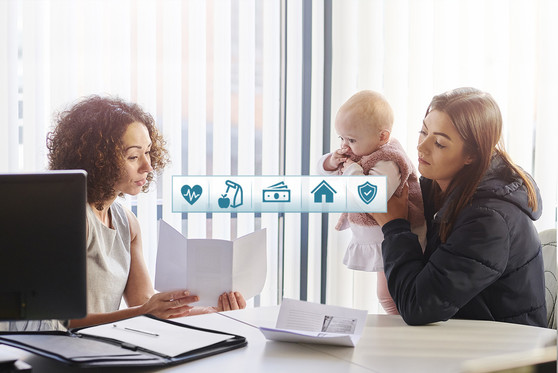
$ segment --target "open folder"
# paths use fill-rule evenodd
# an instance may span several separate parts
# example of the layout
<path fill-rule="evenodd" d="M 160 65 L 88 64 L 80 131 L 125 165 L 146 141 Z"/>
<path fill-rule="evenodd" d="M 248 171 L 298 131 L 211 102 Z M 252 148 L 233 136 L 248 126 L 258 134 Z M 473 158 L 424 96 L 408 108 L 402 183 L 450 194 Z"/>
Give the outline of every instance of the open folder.
<path fill-rule="evenodd" d="M 0 332 L 0 343 L 16 347 L 69 364 L 84 367 L 147 366 L 161 366 L 181 363 L 209 356 L 245 346 L 247 343 L 244 337 L 213 330 L 200 328 L 177 322 L 146 315 L 100 325 L 70 330 L 66 332 L 59 331 L 45 332 Z"/>
<path fill-rule="evenodd" d="M 185 289 L 198 296 L 199 300 L 193 305 L 200 306 L 217 306 L 219 296 L 225 292 L 236 291 L 240 292 L 247 300 L 259 294 L 263 288 L 266 278 L 267 263 L 266 250 L 266 230 L 262 229 L 248 234 L 231 241 L 220 239 L 188 239 L 170 225 L 163 220 L 159 220 L 159 235 L 155 279 L 155 288 L 161 292 Z"/>

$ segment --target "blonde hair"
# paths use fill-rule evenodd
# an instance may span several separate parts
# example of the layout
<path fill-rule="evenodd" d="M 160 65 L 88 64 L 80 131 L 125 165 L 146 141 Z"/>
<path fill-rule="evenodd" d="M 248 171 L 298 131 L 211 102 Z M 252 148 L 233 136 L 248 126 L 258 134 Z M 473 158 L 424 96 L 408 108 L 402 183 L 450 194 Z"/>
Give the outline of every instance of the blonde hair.
<path fill-rule="evenodd" d="M 383 95 L 377 92 L 369 90 L 364 90 L 358 92 L 349 98 L 339 109 L 339 113 L 350 113 L 364 123 L 379 130 L 386 130 L 391 132 L 394 119 L 393 110 Z"/>

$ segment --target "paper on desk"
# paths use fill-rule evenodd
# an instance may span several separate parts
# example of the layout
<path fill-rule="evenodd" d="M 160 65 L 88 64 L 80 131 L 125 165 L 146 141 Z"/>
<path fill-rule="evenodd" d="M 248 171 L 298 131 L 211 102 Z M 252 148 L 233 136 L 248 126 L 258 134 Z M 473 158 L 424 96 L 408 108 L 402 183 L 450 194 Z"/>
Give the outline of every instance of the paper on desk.
<path fill-rule="evenodd" d="M 228 335 L 206 332 L 178 326 L 144 316 L 140 316 L 123 320 L 117 322 L 100 325 L 82 329 L 78 331 L 78 334 L 108 338 L 123 342 L 165 355 L 165 356 L 174 357 L 184 353 L 215 344 L 233 337 L 233 335 Z"/>
<path fill-rule="evenodd" d="M 266 338 L 270 340 L 289 342 L 336 345 L 340 346 L 355 347 L 361 335 L 352 335 L 329 333 L 306 332 L 283 329 L 283 330 L 260 327 L 260 329 Z"/>
<path fill-rule="evenodd" d="M 246 299 L 250 299 L 261 292 L 265 283 L 267 266 L 266 247 L 266 230 L 262 229 L 239 238 L 233 241 L 214 239 L 187 239 L 179 232 L 161 219 L 159 225 L 159 237 L 155 279 L 155 288 L 159 291 L 169 291 L 181 289 L 186 289 L 199 297 L 199 301 L 194 305 L 205 306 L 217 306 L 218 297 L 224 292 L 239 291 Z"/>
<path fill-rule="evenodd" d="M 313 343 L 328 344 L 346 346 L 356 346 L 364 328 L 368 311 L 336 306 L 332 306 L 284 298 L 280 308 L 276 328 L 259 327 L 261 331 L 267 339 L 290 342 Z"/>

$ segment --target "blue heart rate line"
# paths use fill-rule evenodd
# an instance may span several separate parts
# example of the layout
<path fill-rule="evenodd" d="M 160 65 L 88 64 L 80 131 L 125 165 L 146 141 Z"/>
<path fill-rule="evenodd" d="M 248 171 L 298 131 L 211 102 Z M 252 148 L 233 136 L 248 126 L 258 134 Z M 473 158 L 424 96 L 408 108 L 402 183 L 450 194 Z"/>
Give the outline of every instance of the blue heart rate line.
<path fill-rule="evenodd" d="M 193 205 L 200 197 L 203 191 L 202 187 L 199 185 L 193 185 L 195 186 L 191 187 L 188 185 L 183 185 L 181 189 L 181 192 L 184 199 L 191 205 Z"/>
<path fill-rule="evenodd" d="M 188 190 L 184 195 L 185 198 L 190 201 L 194 201 L 198 199 L 201 194 L 201 193 L 198 194 L 196 193 L 192 190 Z"/>

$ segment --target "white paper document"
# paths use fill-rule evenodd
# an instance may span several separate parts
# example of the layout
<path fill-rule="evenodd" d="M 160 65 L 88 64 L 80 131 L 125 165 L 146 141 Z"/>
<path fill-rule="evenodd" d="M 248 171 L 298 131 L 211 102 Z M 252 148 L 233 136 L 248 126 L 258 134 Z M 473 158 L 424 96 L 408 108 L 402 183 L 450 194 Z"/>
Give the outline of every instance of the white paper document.
<path fill-rule="evenodd" d="M 284 298 L 280 307 L 276 328 L 259 327 L 261 331 L 267 339 L 290 342 L 328 344 L 355 347 L 360 337 L 366 323 L 367 311 L 336 306 L 332 306 Z"/>
<path fill-rule="evenodd" d="M 87 328 L 78 331 L 79 334 L 108 338 L 153 351 L 169 357 L 174 357 L 184 353 L 208 346 L 228 339 L 235 336 L 214 333 L 210 333 L 189 328 L 184 328 L 144 316 L 140 316 L 133 318 Z"/>
<path fill-rule="evenodd" d="M 159 236 L 155 278 L 155 288 L 160 292 L 184 289 L 199 297 L 199 301 L 193 304 L 199 306 L 217 306 L 218 297 L 225 292 L 238 291 L 248 300 L 261 292 L 265 283 L 267 266 L 266 245 L 266 230 L 262 229 L 231 241 L 218 239 L 188 239 L 163 220 L 159 220 Z"/>

